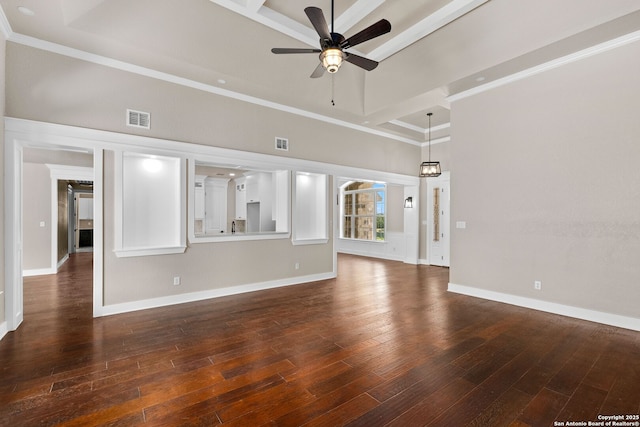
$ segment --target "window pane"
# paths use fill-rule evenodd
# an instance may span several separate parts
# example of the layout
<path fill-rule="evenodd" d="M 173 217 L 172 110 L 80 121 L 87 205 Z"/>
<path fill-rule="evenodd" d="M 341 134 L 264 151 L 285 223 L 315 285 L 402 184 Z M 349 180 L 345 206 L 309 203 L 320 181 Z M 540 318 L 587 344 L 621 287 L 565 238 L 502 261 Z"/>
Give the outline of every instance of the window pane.
<path fill-rule="evenodd" d="M 359 217 L 355 218 L 355 222 L 356 220 L 355 237 L 356 239 L 373 240 L 373 217 Z"/>
<path fill-rule="evenodd" d="M 385 219 L 384 215 L 378 215 L 376 218 L 376 240 L 382 240 L 382 242 L 385 238 Z"/>
<path fill-rule="evenodd" d="M 352 215 L 353 213 L 353 195 L 351 194 L 345 194 L 344 199 L 344 214 L 347 215 Z"/>
<path fill-rule="evenodd" d="M 356 215 L 373 215 L 374 211 L 374 205 L 373 194 L 369 192 L 362 193 L 356 193 Z"/>
<path fill-rule="evenodd" d="M 385 241 L 385 217 L 386 195 L 386 185 L 382 183 L 362 182 L 352 182 L 343 188 L 342 207 L 342 237 L 361 240 L 378 241 Z"/>
<path fill-rule="evenodd" d="M 351 238 L 352 236 L 352 217 L 348 216 L 346 216 L 345 218 L 344 216 L 343 231 L 343 236 L 341 237 L 347 238 Z"/>

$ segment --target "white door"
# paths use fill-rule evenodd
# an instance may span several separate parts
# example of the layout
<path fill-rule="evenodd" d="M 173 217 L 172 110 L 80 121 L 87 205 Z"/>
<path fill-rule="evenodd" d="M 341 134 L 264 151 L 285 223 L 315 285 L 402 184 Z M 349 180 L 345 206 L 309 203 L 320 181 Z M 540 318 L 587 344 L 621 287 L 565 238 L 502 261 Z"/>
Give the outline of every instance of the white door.
<path fill-rule="evenodd" d="M 429 178 L 427 184 L 427 197 L 428 201 L 427 206 L 427 245 L 429 264 L 448 267 L 450 263 L 450 182 L 448 174 L 444 173 L 438 178 Z"/>

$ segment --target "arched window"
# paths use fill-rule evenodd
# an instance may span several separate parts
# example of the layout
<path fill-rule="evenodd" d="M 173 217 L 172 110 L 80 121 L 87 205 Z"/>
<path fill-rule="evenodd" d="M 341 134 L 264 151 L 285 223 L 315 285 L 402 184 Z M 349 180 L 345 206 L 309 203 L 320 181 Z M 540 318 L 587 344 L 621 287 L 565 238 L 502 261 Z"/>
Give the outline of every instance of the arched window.
<path fill-rule="evenodd" d="M 350 239 L 376 241 L 385 241 L 386 184 L 381 183 L 357 181 L 352 181 L 343 185 L 341 189 L 341 238 Z"/>

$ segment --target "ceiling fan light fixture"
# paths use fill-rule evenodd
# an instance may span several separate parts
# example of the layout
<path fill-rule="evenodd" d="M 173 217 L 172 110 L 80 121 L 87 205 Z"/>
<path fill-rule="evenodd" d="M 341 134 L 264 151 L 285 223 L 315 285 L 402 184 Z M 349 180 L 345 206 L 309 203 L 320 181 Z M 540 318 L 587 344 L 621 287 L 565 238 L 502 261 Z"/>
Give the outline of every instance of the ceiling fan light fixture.
<path fill-rule="evenodd" d="M 337 48 L 329 48 L 320 53 L 320 59 L 323 66 L 329 73 L 333 73 L 337 72 L 343 61 L 344 55 L 341 49 Z"/>

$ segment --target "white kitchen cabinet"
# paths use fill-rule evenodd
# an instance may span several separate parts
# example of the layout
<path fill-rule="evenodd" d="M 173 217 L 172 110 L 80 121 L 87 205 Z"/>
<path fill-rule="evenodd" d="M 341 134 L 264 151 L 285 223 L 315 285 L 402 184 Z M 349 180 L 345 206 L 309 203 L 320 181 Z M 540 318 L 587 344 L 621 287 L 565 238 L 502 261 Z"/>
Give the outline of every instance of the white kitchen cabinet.
<path fill-rule="evenodd" d="M 205 175 L 195 175 L 194 185 L 195 189 L 194 194 L 194 218 L 197 220 L 201 220 L 205 218 Z"/>
<path fill-rule="evenodd" d="M 239 207 L 246 216 L 237 219 L 247 219 L 247 231 L 252 232 L 272 232 L 276 230 L 275 226 L 275 222 L 272 216 L 273 193 L 272 180 L 272 173 L 262 172 L 257 172 L 246 175 L 245 179 L 245 189 L 244 200 L 240 194 L 240 202 L 236 192 L 237 213 Z M 238 207 L 239 202 L 244 206 Z"/>

